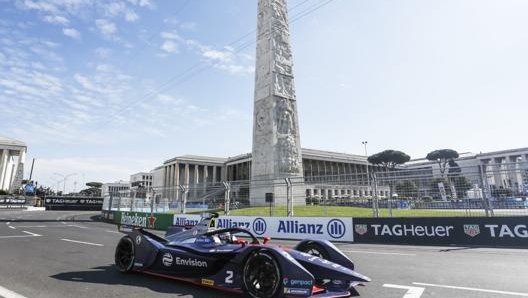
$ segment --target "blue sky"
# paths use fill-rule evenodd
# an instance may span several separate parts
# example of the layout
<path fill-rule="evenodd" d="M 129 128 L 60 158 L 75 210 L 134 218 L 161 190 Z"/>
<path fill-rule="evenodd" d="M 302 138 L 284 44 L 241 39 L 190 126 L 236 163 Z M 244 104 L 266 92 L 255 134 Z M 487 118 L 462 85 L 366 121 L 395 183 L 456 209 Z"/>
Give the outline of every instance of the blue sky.
<path fill-rule="evenodd" d="M 128 179 L 130 174 L 151 170 L 170 158 L 186 154 L 226 157 L 251 152 L 257 0 L 37 0 L 0 1 L 0 135 L 28 143 L 27 177 L 32 158 L 36 158 L 33 178 L 45 185 L 53 186 L 60 175 L 77 174 L 68 179 L 67 190 L 79 190 L 86 181 L 111 182 Z M 362 141 L 367 140 L 369 154 L 388 149 L 402 150 L 416 159 L 435 149 L 451 148 L 461 152 L 485 152 L 526 146 L 524 131 L 528 99 L 528 1 L 498 0 L 289 0 L 290 28 L 302 147 L 364 155 Z"/>

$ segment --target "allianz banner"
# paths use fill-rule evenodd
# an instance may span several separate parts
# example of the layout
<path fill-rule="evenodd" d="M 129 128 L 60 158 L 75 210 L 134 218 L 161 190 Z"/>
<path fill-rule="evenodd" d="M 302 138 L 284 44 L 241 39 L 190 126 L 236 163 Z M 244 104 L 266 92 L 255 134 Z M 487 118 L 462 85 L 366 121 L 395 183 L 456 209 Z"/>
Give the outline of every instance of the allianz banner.
<path fill-rule="evenodd" d="M 452 244 L 461 245 L 514 246 L 528 246 L 528 216 L 521 217 L 449 217 L 427 218 L 354 218 L 354 241 L 358 243 L 388 243 L 418 245 L 448 245 Z"/>
<path fill-rule="evenodd" d="M 237 216 L 220 216 L 216 221 L 216 228 L 222 228 L 239 227 L 247 229 L 252 232 L 258 237 L 264 237 L 268 236 L 272 238 L 285 239 L 324 239 L 332 241 L 353 242 L 352 218 L 312 217 L 271 217 Z"/>

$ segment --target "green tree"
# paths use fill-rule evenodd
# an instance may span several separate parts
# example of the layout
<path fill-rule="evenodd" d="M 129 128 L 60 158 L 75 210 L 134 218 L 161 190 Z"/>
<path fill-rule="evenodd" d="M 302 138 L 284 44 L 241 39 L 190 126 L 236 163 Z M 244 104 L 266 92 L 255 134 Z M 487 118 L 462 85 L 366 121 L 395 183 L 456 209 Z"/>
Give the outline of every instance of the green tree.
<path fill-rule="evenodd" d="M 396 165 L 403 164 L 410 160 L 410 156 L 400 151 L 394 150 L 386 150 L 375 154 L 368 157 L 368 162 L 373 164 L 380 165 L 386 169 L 386 170 L 390 170 L 395 169 Z"/>
<path fill-rule="evenodd" d="M 431 152 L 427 154 L 426 159 L 432 161 L 434 161 L 438 163 L 440 170 L 442 178 L 443 177 L 447 166 L 449 161 L 458 158 L 459 156 L 458 152 L 454 150 L 450 149 L 440 149 Z"/>
<path fill-rule="evenodd" d="M 448 162 L 449 167 L 448 172 L 448 176 L 452 177 L 453 176 L 458 176 L 461 172 L 462 171 L 458 164 L 452 159 L 451 158 Z"/>
<path fill-rule="evenodd" d="M 382 166 L 385 170 L 386 173 L 395 169 L 396 166 L 404 163 L 410 161 L 410 156 L 400 151 L 394 150 L 386 150 L 381 152 L 380 152 L 370 156 L 367 159 L 369 163 Z M 388 178 L 389 190 L 389 212 L 392 217 L 392 208 L 391 201 L 393 193 L 393 179 Z"/>
<path fill-rule="evenodd" d="M 453 176 L 449 177 L 450 183 L 452 183 L 455 187 L 457 195 L 458 198 L 462 198 L 466 197 L 466 192 L 472 188 L 472 186 L 471 182 L 468 178 L 464 176 L 456 175 L 457 176 Z"/>
<path fill-rule="evenodd" d="M 98 182 L 90 182 L 86 183 L 86 186 L 98 188 L 101 188 L 103 184 L 104 183 Z"/>
<path fill-rule="evenodd" d="M 395 186 L 396 193 L 400 196 L 412 198 L 413 197 L 417 197 L 418 189 L 417 185 L 411 180 L 403 180 L 398 182 Z"/>
<path fill-rule="evenodd" d="M 96 182 L 89 182 L 85 185 L 90 187 L 88 189 L 84 189 L 79 192 L 81 195 L 88 196 L 101 196 L 101 188 L 103 184 L 104 183 Z"/>

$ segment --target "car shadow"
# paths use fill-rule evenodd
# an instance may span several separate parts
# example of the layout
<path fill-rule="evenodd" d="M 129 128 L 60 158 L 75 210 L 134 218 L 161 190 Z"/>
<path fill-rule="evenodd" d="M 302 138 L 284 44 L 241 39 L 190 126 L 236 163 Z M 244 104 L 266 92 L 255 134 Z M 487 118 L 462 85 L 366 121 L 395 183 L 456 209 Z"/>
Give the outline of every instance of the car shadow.
<path fill-rule="evenodd" d="M 100 266 L 83 271 L 77 271 L 65 272 L 49 276 L 52 278 L 64 281 L 80 283 L 89 283 L 128 286 L 147 288 L 155 292 L 179 295 L 193 295 L 193 297 L 202 297 L 205 290 L 207 297 L 215 297 L 218 293 L 211 289 L 201 287 L 181 281 L 176 281 L 165 278 L 151 276 L 146 274 L 136 273 L 122 273 L 118 271 L 114 265 Z"/>

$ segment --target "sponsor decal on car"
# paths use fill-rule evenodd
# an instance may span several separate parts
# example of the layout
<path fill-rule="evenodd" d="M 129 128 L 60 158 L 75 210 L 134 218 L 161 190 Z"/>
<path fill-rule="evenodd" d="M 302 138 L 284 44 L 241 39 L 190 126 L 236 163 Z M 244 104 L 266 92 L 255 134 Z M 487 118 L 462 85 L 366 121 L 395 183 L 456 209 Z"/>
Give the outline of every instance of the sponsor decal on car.
<path fill-rule="evenodd" d="M 463 229 L 464 227 L 464 233 L 472 237 L 474 237 L 480 234 L 480 228 L 478 224 L 464 224 Z"/>
<path fill-rule="evenodd" d="M 169 253 L 165 253 L 162 258 L 162 262 L 164 266 L 168 267 L 172 266 L 174 260 L 172 255 Z"/>
<path fill-rule="evenodd" d="M 311 289 L 299 288 L 284 288 L 284 293 L 287 294 L 300 295 L 304 295 L 306 296 L 311 295 Z"/>
<path fill-rule="evenodd" d="M 136 262 L 135 261 L 134 266 L 139 267 L 143 267 L 143 264 L 141 263 Z"/>
<path fill-rule="evenodd" d="M 137 245 L 140 245 L 142 240 L 141 236 L 139 235 L 137 235 L 135 240 Z"/>
<path fill-rule="evenodd" d="M 214 281 L 209 279 L 201 279 L 201 282 L 203 285 L 214 286 Z"/>
<path fill-rule="evenodd" d="M 175 262 L 178 265 L 196 267 L 200 267 L 207 268 L 208 266 L 207 262 L 203 261 L 194 258 L 188 257 L 190 258 L 184 258 L 176 257 Z"/>
<path fill-rule="evenodd" d="M 297 280 L 291 279 L 293 280 L 289 280 L 290 285 L 293 286 L 298 286 L 302 287 L 309 286 L 311 287 L 313 285 L 313 281 L 311 280 Z"/>
<path fill-rule="evenodd" d="M 360 235 L 363 235 L 367 233 L 368 231 L 367 225 L 365 224 L 356 224 L 355 227 L 355 232 Z"/>

